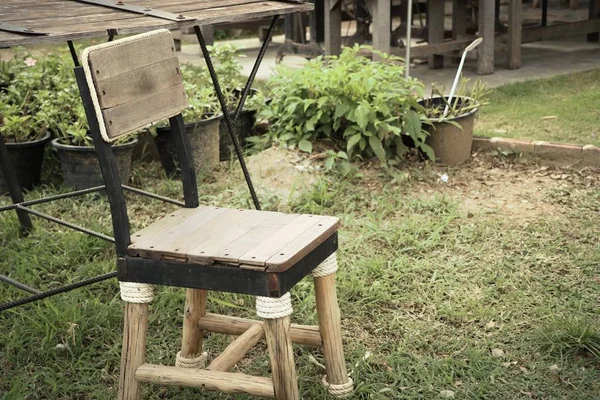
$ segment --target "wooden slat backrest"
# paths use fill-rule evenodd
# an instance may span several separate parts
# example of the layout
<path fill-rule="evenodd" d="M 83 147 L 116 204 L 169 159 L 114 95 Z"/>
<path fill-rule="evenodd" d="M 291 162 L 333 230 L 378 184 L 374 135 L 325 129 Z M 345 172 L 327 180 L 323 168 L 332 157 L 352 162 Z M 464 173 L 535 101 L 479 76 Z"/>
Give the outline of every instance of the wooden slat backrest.
<path fill-rule="evenodd" d="M 180 67 L 171 33 L 164 29 L 122 39 L 112 42 L 90 47 L 84 50 L 82 62 L 100 125 L 101 133 L 105 141 L 112 141 L 121 136 L 144 127 L 151 123 L 171 117 L 178 114 L 188 107 L 181 76 Z"/>

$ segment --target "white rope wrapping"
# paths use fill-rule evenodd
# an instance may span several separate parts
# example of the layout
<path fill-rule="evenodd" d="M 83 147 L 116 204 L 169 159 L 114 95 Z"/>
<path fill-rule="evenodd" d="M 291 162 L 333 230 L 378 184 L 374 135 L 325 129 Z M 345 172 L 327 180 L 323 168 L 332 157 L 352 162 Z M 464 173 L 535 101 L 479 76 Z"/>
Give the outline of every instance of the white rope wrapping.
<path fill-rule="evenodd" d="M 131 282 L 119 282 L 120 286 L 120 292 L 122 300 L 131 303 L 150 303 L 154 298 L 154 293 L 153 286 L 148 284 L 144 284 Z"/>
<path fill-rule="evenodd" d="M 339 398 L 348 398 L 353 394 L 354 388 L 353 384 L 353 380 L 349 377 L 347 382 L 342 384 L 330 384 L 327 380 L 326 374 L 323 378 L 322 382 L 325 387 L 328 391 L 330 395 Z"/>
<path fill-rule="evenodd" d="M 291 300 L 291 295 L 288 293 L 279 298 L 273 298 L 257 296 L 256 299 L 256 307 L 258 316 L 265 319 L 276 319 L 291 315 L 293 310 Z"/>
<path fill-rule="evenodd" d="M 192 368 L 201 369 L 205 368 L 208 356 L 209 355 L 205 352 L 199 356 L 195 358 L 186 358 L 181 356 L 181 352 L 178 352 L 176 356 L 176 361 L 175 366 L 182 368 Z"/>
<path fill-rule="evenodd" d="M 86 80 L 90 93 L 95 112 L 97 117 L 102 138 L 107 142 L 111 142 L 115 140 L 120 136 L 130 133 L 142 128 L 144 127 L 142 126 L 134 128 L 115 137 L 111 138 L 107 132 L 104 118 L 93 79 L 93 75 L 89 63 L 89 55 L 93 52 L 121 45 L 138 41 L 149 37 L 166 34 L 172 35 L 168 29 L 160 29 L 153 31 L 136 35 L 113 41 L 85 48 L 82 54 L 82 65 L 85 74 Z M 166 119 L 177 115 L 181 111 L 179 111 L 174 114 L 160 119 Z"/>
<path fill-rule="evenodd" d="M 335 273 L 338 269 L 337 257 L 336 253 L 334 253 L 326 259 L 318 266 L 312 272 L 313 277 L 323 277 Z"/>

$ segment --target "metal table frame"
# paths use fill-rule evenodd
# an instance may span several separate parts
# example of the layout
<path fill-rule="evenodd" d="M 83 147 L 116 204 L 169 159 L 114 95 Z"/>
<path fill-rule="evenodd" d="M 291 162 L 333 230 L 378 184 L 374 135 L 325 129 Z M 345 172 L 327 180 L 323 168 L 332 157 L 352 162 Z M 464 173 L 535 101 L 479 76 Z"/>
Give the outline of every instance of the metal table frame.
<path fill-rule="evenodd" d="M 16 172 L 11 162 L 4 139 L 0 134 L 0 168 L 5 178 L 13 204 L 0 207 L 0 212 L 16 211 L 21 227 L 21 235 L 27 236 L 33 228 L 30 214 L 110 242 L 115 243 L 114 238 L 71 223 L 55 217 L 35 210 L 30 207 L 39 204 L 105 190 L 104 186 L 75 191 L 26 202 L 17 179 Z M 229 111 L 213 65 L 200 24 L 194 23 L 193 28 L 196 35 L 213 83 L 228 130 L 230 135 L 255 207 L 260 211 L 260 204 L 243 157 L 240 146 L 234 131 L 234 123 L 243 108 L 248 95 L 273 34 L 275 26 L 280 14 L 274 15 L 249 77 L 245 85 L 235 111 Z M 18 300 L 0 304 L 0 312 L 52 296 L 116 277 L 118 273 L 115 271 L 61 287 L 46 291 L 41 291 L 26 284 L 15 280 L 0 273 L 0 280 L 32 295 Z M 158 195 L 124 185 L 123 189 L 129 192 L 180 206 L 185 206 L 183 202 Z M 67 41 L 76 70 L 80 67 L 78 58 L 72 40 Z M 113 40 L 118 31 L 109 29 L 107 32 L 109 41 Z M 304 4 L 304 12 L 313 8 L 310 4 Z M 34 34 L 43 42 L 45 37 L 35 32 Z M 190 22 L 187 18 L 184 23 L 189 26 Z"/>

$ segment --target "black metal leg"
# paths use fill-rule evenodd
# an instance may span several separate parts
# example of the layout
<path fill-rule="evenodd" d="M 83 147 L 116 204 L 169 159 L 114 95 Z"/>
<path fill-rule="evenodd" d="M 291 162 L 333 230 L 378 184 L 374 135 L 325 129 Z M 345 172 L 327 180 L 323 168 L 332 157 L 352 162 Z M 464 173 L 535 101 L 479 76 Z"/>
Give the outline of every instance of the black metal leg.
<path fill-rule="evenodd" d="M 80 65 L 79 61 L 74 45 L 72 41 L 67 41 L 68 45 L 75 67 L 79 67 Z"/>
<path fill-rule="evenodd" d="M 541 26 L 547 26 L 547 18 L 548 4 L 548 0 L 542 0 L 542 9 Z"/>
<path fill-rule="evenodd" d="M 234 123 L 237 118 L 242 110 L 246 99 L 250 92 L 251 88 L 263 59 L 269 44 L 271 42 L 278 17 L 279 16 L 275 16 L 272 20 L 262 45 L 252 70 L 244 88 L 235 113 L 234 118 Z"/>
<path fill-rule="evenodd" d="M 4 137 L 0 134 L 0 167 L 6 183 L 13 203 L 20 203 L 24 201 L 20 185 L 16 174 L 16 170 L 13 164 L 4 141 Z M 21 225 L 21 234 L 25 236 L 33 229 L 33 225 L 29 216 L 25 211 L 16 209 L 16 212 Z"/>
<path fill-rule="evenodd" d="M 200 27 L 196 25 L 194 29 L 197 37 L 215 89 L 226 123 L 233 144 L 252 198 L 254 205 L 257 210 L 261 209 L 260 204 L 243 157 L 240 146 L 234 131 L 234 124 L 221 88 Z M 247 95 L 252 84 L 257 71 L 264 56 L 272 34 L 273 27 L 279 16 L 274 16 L 273 21 L 266 39 L 263 43 L 260 50 L 252 72 L 249 78 L 240 101 L 241 106 L 243 106 L 244 94 Z M 241 109 L 239 104 L 237 109 Z"/>

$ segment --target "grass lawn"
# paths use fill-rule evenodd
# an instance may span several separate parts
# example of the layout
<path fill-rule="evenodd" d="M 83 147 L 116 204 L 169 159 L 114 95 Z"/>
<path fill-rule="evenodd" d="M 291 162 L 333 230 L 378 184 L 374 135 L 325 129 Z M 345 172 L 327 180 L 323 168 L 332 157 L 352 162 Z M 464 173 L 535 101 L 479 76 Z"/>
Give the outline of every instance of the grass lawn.
<path fill-rule="evenodd" d="M 595 105 L 600 104 L 600 70 L 587 71 L 545 79 L 505 85 L 495 89 L 490 99 L 490 104 L 482 109 L 475 134 L 492 137 L 505 137 L 542 140 L 542 141 L 600 145 L 600 116 Z"/>
<path fill-rule="evenodd" d="M 597 216 L 600 209 L 597 172 L 589 171 L 572 172 L 547 169 L 499 158 L 480 156 L 458 170 L 409 163 L 392 174 L 366 165 L 357 176 L 313 175 L 290 194 L 266 190 L 265 177 L 261 196 L 265 209 L 335 215 L 344 221 L 340 234 L 338 293 L 342 310 L 347 362 L 357 389 L 356 399 L 436 399 L 443 395 L 459 399 L 594 399 L 600 396 L 600 334 L 598 326 L 598 307 L 600 296 L 600 259 Z M 0 314 L 0 399 L 113 399 L 116 395 L 120 355 L 122 311 L 117 282 L 109 281 Z M 0 272 L 39 288 L 54 287 L 115 269 L 114 249 L 99 240 L 38 220 L 32 236 L 19 240 L 17 219 L 11 212 L 0 216 Z M 147 359 L 152 363 L 173 364 L 180 343 L 184 290 L 161 287 L 151 309 Z M 108 234 L 111 230 L 107 201 L 103 196 L 92 195 L 35 207 Z M 231 165 L 200 184 L 201 202 L 214 205 L 249 208 L 249 198 L 237 166 Z M 326 399 L 320 384 L 322 356 L 318 349 L 296 346 L 295 353 L 303 399 Z M 134 185 L 169 196 L 178 196 L 180 184 L 164 179 L 158 164 L 136 164 Z M 294 322 L 313 324 L 317 321 L 311 282 L 307 278 L 293 290 Z M 247 296 L 212 293 L 208 310 L 253 317 L 253 300 Z M 234 397 L 192 390 L 145 385 L 145 399 L 226 399 Z M 129 205 L 136 230 L 172 207 L 132 196 Z M 251 374 L 268 374 L 268 359 L 262 344 L 235 368 Z M 221 335 L 210 335 L 205 343 L 211 358 L 231 340 Z M 13 300 L 23 294 L 2 283 L 0 300 Z M 50 186 L 27 194 L 29 199 L 61 191 Z M 441 184 L 439 176 L 446 171 L 450 182 Z"/>

